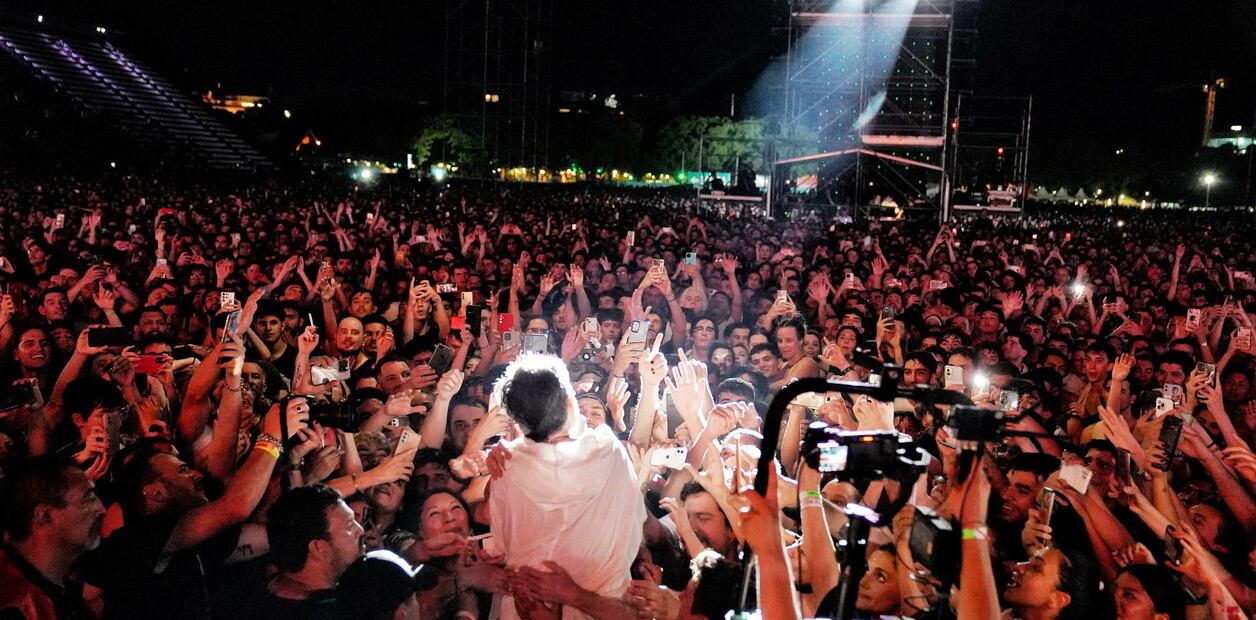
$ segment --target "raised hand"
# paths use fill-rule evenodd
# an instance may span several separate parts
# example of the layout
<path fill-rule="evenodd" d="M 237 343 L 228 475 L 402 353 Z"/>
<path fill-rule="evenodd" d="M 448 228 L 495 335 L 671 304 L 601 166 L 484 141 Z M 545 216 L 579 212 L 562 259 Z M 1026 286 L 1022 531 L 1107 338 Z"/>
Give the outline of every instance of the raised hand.
<path fill-rule="evenodd" d="M 437 383 L 436 392 L 437 398 L 447 400 L 452 399 L 461 388 L 464 380 L 464 374 L 461 370 L 451 369 L 444 374 Z"/>
<path fill-rule="evenodd" d="M 304 356 L 308 356 L 316 349 L 319 342 L 319 338 L 317 330 L 314 326 L 307 326 L 300 336 L 297 339 L 298 353 Z"/>
<path fill-rule="evenodd" d="M 1124 381 L 1128 378 L 1135 361 L 1133 356 L 1124 353 L 1119 355 L 1113 364 L 1112 371 L 1112 378 L 1114 382 Z"/>

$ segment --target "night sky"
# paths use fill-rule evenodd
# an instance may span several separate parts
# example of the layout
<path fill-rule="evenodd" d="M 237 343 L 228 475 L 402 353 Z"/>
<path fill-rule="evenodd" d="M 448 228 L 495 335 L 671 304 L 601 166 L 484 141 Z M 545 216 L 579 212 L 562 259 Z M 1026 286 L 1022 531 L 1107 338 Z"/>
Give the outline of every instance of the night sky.
<path fill-rule="evenodd" d="M 1201 86 L 1212 75 L 1230 80 L 1219 99 L 1217 127 L 1252 126 L 1256 105 L 1256 3 L 1088 0 L 981 0 L 976 89 L 987 94 L 1035 95 L 1033 174 L 1069 179 L 1121 148 L 1135 156 L 1189 148 L 1201 133 L 1204 102 Z M 410 131 L 418 115 L 438 111 L 444 4 L 438 0 L 418 2 L 244 2 L 237 0 L 202 3 L 138 0 L 107 2 L 21 0 L 8 6 L 102 24 L 125 33 L 127 43 L 192 85 L 222 84 L 230 91 L 268 94 L 281 106 L 324 120 L 349 100 L 359 104 L 337 131 L 348 145 L 368 134 Z M 727 111 L 728 92 L 745 93 L 769 60 L 775 0 L 636 0 L 632 2 L 554 0 L 553 79 L 555 88 L 644 93 L 667 97 L 679 114 Z"/>

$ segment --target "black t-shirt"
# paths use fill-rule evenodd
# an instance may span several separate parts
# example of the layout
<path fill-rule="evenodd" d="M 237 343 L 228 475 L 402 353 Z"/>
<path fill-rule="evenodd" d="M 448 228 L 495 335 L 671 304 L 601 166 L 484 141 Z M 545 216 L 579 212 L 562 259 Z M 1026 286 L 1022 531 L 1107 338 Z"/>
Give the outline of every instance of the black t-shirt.
<path fill-rule="evenodd" d="M 211 582 L 220 577 L 224 563 L 233 551 L 239 539 L 240 526 L 233 527 L 193 549 L 176 554 L 165 560 L 163 570 L 157 571 L 162 554 L 181 515 L 159 515 L 129 523 L 103 541 L 99 548 L 85 555 L 81 561 L 84 581 L 104 590 L 104 620 L 136 620 L 178 618 L 185 620 L 207 619 L 212 617 L 215 604 Z"/>
<path fill-rule="evenodd" d="M 295 373 L 295 368 L 297 353 L 296 347 L 292 346 L 288 346 L 282 354 L 277 357 L 270 360 L 270 363 L 287 379 L 291 382 Z"/>
<path fill-rule="evenodd" d="M 337 620 L 337 610 L 334 590 L 323 590 L 312 593 L 310 597 L 302 600 L 296 600 L 277 597 L 266 588 L 243 609 L 242 620 Z"/>

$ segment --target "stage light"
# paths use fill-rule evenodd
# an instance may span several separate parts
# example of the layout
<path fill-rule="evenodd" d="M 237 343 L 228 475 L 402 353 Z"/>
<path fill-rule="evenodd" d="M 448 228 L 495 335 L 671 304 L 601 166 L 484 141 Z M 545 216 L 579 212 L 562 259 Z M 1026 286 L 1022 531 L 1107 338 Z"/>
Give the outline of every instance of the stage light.
<path fill-rule="evenodd" d="M 1211 172 L 1206 172 L 1202 177 L 1202 182 L 1206 187 L 1210 187 L 1217 182 L 1218 178 L 1215 174 Z"/>
<path fill-rule="evenodd" d="M 432 167 L 430 171 L 433 180 L 439 183 L 443 183 L 447 176 L 447 172 L 444 166 L 439 164 Z"/>
<path fill-rule="evenodd" d="M 1005 154 L 1005 148 L 1001 146 L 997 148 L 997 154 L 1000 158 L 1001 157 Z"/>
<path fill-rule="evenodd" d="M 44 16 L 42 15 L 38 15 L 36 20 L 37 22 L 42 24 L 44 20 Z"/>
<path fill-rule="evenodd" d="M 359 173 L 359 179 L 364 182 L 368 182 L 372 181 L 374 177 L 374 173 L 371 169 L 367 168 L 362 168 Z"/>
<path fill-rule="evenodd" d="M 283 115 L 285 119 L 289 119 L 293 116 L 289 110 L 285 109 L 284 111 L 283 109 Z"/>
<path fill-rule="evenodd" d="M 1231 127 L 1230 125 L 1230 130 L 1236 132 L 1241 132 L 1243 128 L 1242 125 L 1232 125 Z"/>

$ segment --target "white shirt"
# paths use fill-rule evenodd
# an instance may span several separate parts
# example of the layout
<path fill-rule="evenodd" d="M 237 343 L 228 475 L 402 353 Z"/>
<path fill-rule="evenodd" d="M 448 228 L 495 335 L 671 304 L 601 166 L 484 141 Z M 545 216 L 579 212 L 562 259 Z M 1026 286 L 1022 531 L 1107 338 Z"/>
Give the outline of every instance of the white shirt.
<path fill-rule="evenodd" d="M 507 567 L 529 566 L 545 571 L 544 561 L 560 564 L 580 587 L 604 597 L 618 599 L 625 593 L 630 581 L 629 570 L 641 543 L 645 510 L 636 474 L 626 451 L 610 428 L 604 425 L 593 429 L 586 428 L 571 439 L 551 444 L 521 438 L 505 444 L 512 454 L 503 477 L 493 482 L 489 501 L 494 545 L 505 554 Z M 511 596 L 502 599 L 501 618 L 508 620 L 518 618 Z M 564 620 L 591 618 L 572 608 L 563 608 Z"/>

